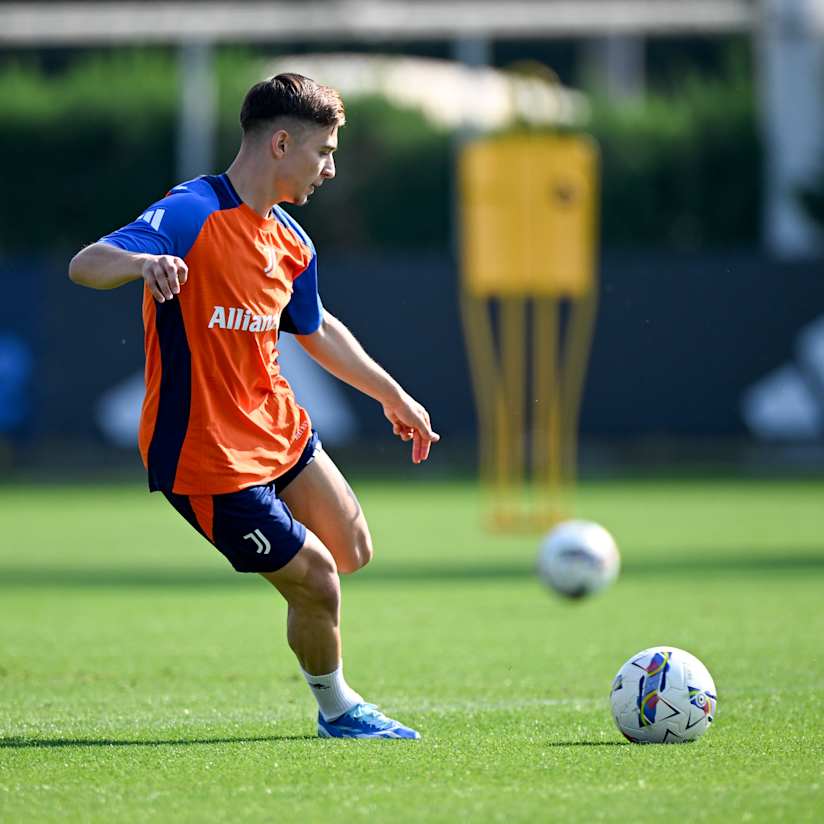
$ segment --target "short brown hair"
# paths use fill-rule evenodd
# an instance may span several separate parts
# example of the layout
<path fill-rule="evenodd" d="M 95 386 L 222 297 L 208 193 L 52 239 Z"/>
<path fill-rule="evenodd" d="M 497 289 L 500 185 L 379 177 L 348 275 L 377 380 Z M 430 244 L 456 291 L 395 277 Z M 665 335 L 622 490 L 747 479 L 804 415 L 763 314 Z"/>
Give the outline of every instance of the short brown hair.
<path fill-rule="evenodd" d="M 288 117 L 311 124 L 322 126 L 345 125 L 345 114 L 342 99 L 337 91 L 298 74 L 282 73 L 255 84 L 248 92 L 241 108 L 240 123 L 244 133 L 254 131 L 279 117 Z"/>

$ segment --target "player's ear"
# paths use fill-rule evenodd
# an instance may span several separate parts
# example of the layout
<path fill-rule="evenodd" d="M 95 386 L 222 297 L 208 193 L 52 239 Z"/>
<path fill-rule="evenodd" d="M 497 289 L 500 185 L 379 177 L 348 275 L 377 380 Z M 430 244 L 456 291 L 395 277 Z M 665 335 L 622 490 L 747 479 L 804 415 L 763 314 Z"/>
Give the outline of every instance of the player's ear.
<path fill-rule="evenodd" d="M 286 154 L 288 146 L 290 140 L 290 136 L 286 129 L 278 129 L 273 134 L 271 138 L 271 149 L 274 157 L 281 160 Z"/>

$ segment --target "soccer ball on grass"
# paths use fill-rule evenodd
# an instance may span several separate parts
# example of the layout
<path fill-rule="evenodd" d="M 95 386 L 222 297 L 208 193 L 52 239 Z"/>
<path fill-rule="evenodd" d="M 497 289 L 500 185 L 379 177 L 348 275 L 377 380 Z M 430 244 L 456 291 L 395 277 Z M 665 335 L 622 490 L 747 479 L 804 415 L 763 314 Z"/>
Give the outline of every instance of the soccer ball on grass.
<path fill-rule="evenodd" d="M 706 667 L 691 654 L 672 646 L 657 646 L 642 651 L 628 660 L 621 668 L 613 681 L 610 697 L 611 706 L 616 725 L 625 737 L 633 743 L 677 743 L 695 740 L 705 733 L 715 717 L 717 700 L 715 684 Z"/>
<path fill-rule="evenodd" d="M 537 561 L 537 571 L 541 580 L 557 593 L 570 598 L 578 598 L 598 592 L 608 586 L 617 576 L 620 566 L 620 557 L 615 541 L 607 530 L 594 522 L 578 520 L 570 520 L 559 523 L 542 540 Z"/>

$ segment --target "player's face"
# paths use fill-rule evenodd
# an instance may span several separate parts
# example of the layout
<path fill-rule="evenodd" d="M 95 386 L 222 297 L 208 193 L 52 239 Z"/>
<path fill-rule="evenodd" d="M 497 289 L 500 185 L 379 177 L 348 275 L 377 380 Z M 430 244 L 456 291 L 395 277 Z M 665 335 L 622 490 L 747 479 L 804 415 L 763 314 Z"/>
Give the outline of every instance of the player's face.
<path fill-rule="evenodd" d="M 337 138 L 338 126 L 329 127 L 312 127 L 296 132 L 290 141 L 279 170 L 282 196 L 283 201 L 303 206 L 318 187 L 335 176 L 335 164 L 333 154 L 337 147 Z"/>

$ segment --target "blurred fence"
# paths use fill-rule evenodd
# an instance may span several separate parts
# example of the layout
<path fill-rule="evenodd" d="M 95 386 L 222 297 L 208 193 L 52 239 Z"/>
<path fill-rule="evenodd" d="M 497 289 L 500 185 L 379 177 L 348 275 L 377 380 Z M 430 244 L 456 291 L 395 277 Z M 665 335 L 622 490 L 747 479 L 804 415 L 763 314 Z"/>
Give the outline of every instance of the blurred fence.
<path fill-rule="evenodd" d="M 775 263 L 754 252 L 682 255 L 644 253 L 606 256 L 601 267 L 601 301 L 582 411 L 582 434 L 619 440 L 643 437 L 730 437 L 747 432 L 740 408 L 745 391 L 767 374 L 794 359 L 797 331 L 824 312 L 822 261 Z M 95 444 L 103 441 L 95 410 L 103 394 L 143 368 L 139 288 L 134 284 L 105 294 L 77 288 L 68 282 L 61 262 L 34 264 L 6 261 L 0 264 L 0 283 L 15 299 L 0 305 L 0 327 L 15 335 L 34 354 L 33 368 L 24 393 L 14 395 L 32 411 L 20 426 L 10 426 L 7 435 L 21 443 Z M 348 323 L 369 350 L 430 408 L 441 434 L 465 442 L 474 435 L 475 419 L 468 371 L 458 317 L 457 272 L 446 256 L 404 257 L 322 259 L 321 292 L 326 306 Z M 360 439 L 384 433 L 385 423 L 374 403 L 348 388 L 343 397 L 356 416 Z"/>

